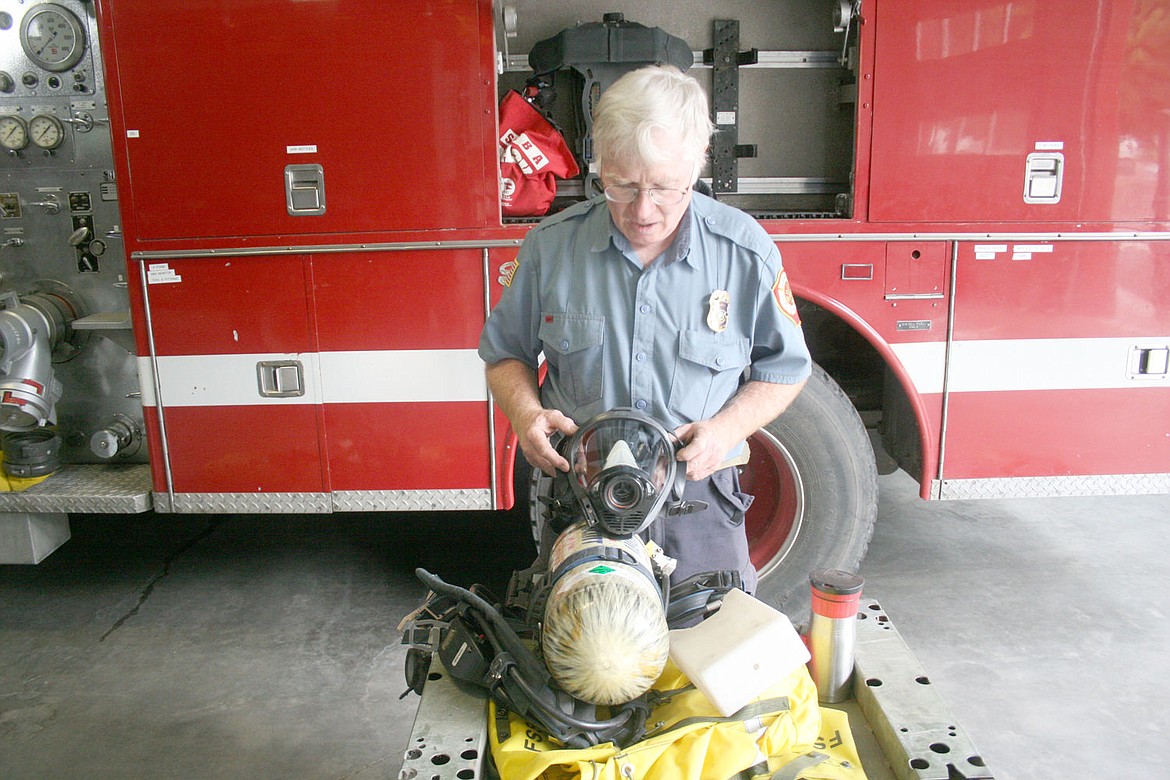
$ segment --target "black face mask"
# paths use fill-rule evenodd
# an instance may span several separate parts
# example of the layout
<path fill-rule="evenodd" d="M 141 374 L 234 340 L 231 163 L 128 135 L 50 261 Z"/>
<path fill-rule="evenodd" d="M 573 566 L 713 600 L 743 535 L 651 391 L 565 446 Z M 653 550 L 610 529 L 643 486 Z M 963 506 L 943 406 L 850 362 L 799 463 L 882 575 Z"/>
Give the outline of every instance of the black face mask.
<path fill-rule="evenodd" d="M 605 533 L 617 537 L 626 537 L 642 531 L 652 523 L 667 500 L 681 500 L 685 471 L 677 467 L 675 439 L 654 419 L 633 410 L 617 409 L 591 419 L 563 444 L 562 451 L 570 465 L 568 477 L 573 493 L 590 525 L 599 525 Z"/>

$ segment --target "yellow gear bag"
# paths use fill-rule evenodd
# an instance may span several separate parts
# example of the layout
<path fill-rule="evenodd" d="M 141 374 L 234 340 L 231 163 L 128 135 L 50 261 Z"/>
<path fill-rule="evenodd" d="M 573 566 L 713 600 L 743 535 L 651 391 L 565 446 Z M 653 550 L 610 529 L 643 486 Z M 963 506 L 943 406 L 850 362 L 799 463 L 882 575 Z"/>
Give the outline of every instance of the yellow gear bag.
<path fill-rule="evenodd" d="M 802 780 L 867 780 L 852 733 L 846 712 L 822 706 L 820 734 L 811 749 L 800 755 L 791 752 L 773 756 L 737 776 L 735 780 L 774 780 L 775 773 L 782 768 L 790 772 L 784 776 Z M 799 766 L 799 771 L 792 771 Z"/>
<path fill-rule="evenodd" d="M 488 730 L 492 756 L 502 780 L 728 780 L 738 775 L 747 778 L 767 772 L 768 765 L 779 767 L 837 739 L 821 737 L 822 717 L 815 686 L 803 664 L 730 717 L 722 717 L 704 694 L 695 688 L 672 662 L 668 663 L 654 687 L 661 700 L 648 714 L 644 739 L 624 749 L 608 742 L 586 749 L 567 749 L 516 715 L 490 702 Z M 864 774 L 809 774 L 808 778 L 823 777 L 838 780 L 859 780 Z M 836 734 L 849 734 L 847 721 L 842 729 L 835 710 L 831 716 Z M 845 769 L 861 768 L 854 751 L 845 762 Z M 829 771 L 828 761 L 821 761 L 817 766 Z"/>

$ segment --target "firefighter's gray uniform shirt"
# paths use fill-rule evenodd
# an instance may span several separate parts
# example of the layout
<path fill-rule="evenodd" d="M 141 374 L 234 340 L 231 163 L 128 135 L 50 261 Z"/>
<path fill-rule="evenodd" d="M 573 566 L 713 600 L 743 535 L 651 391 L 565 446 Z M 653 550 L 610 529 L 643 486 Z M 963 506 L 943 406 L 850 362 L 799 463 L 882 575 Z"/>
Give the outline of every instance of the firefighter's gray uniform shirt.
<path fill-rule="evenodd" d="M 479 354 L 487 364 L 513 357 L 536 369 L 542 350 L 550 370 L 541 391 L 544 406 L 560 410 L 579 423 L 613 407 L 631 407 L 655 417 L 668 428 L 712 417 L 737 390 L 745 367 L 751 365 L 751 379 L 792 385 L 810 376 L 811 362 L 800 328 L 781 308 L 772 291 L 782 267 L 779 252 L 761 227 L 747 215 L 696 192 L 673 245 L 645 270 L 625 237 L 613 226 L 603 196 L 574 206 L 541 222 L 525 239 L 512 283 L 492 312 L 480 339 Z M 708 322 L 711 294 L 726 290 L 729 298 L 726 329 L 717 333 Z"/>
<path fill-rule="evenodd" d="M 627 239 L 614 227 L 602 195 L 546 219 L 529 233 L 521 247 L 513 280 L 483 328 L 478 353 L 489 364 L 512 358 L 535 368 L 543 351 L 549 371 L 541 390 L 543 406 L 560 410 L 579 424 L 608 409 L 628 406 L 655 417 L 668 429 L 714 416 L 736 391 L 748 366 L 752 380 L 795 385 L 811 374 L 811 360 L 798 323 L 781 307 L 781 259 L 774 243 L 750 216 L 696 192 L 671 247 L 645 269 Z M 726 328 L 718 330 L 708 322 L 713 292 L 727 292 Z M 736 456 L 743 443 L 727 455 Z"/>

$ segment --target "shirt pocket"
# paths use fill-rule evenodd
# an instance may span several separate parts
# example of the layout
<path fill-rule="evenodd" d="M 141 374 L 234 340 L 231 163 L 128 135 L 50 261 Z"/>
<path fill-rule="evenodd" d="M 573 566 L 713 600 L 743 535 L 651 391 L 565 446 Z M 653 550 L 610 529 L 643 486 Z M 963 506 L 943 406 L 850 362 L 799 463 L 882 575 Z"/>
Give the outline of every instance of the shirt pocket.
<path fill-rule="evenodd" d="M 672 380 L 668 405 L 672 411 L 689 421 L 705 420 L 714 415 L 737 390 L 744 371 L 750 361 L 750 340 L 745 337 L 733 337 L 699 331 L 687 330 L 680 333 L 679 351 Z"/>
<path fill-rule="evenodd" d="M 569 396 L 577 406 L 592 403 L 601 397 L 604 385 L 604 336 L 605 318 L 601 316 L 543 313 L 538 333 L 550 370 L 555 371 L 555 379 L 561 391 Z"/>

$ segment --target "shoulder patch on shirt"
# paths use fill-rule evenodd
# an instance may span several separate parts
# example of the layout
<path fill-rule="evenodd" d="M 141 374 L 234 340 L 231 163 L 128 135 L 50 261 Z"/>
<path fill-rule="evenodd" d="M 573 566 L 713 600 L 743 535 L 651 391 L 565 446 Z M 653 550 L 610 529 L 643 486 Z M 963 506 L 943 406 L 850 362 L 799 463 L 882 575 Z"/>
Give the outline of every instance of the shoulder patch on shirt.
<path fill-rule="evenodd" d="M 772 294 L 779 310 L 797 326 L 801 325 L 798 309 L 787 276 L 786 272 L 783 268 L 779 271 L 772 289 Z"/>
<path fill-rule="evenodd" d="M 519 259 L 513 259 L 500 264 L 497 270 L 498 274 L 497 281 L 501 286 L 510 287 L 513 281 L 516 272 L 519 266 Z"/>

